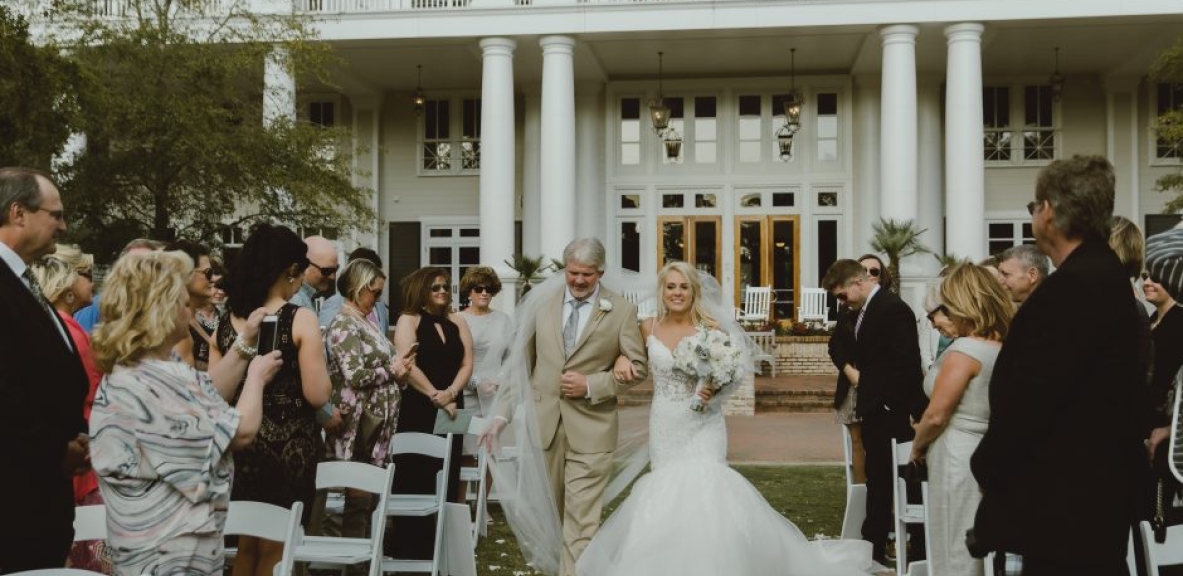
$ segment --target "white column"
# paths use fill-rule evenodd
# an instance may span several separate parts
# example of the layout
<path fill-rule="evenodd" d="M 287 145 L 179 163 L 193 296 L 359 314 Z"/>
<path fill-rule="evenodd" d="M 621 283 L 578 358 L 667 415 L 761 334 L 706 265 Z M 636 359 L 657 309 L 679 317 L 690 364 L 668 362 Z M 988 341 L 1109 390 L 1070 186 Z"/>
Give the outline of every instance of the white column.
<path fill-rule="evenodd" d="M 517 42 L 507 38 L 487 38 L 480 41 L 483 55 L 481 133 L 481 173 L 479 178 L 480 252 L 482 263 L 500 270 L 508 268 L 504 262 L 512 257 L 514 251 L 515 147 L 514 83 L 513 54 Z"/>
<path fill-rule="evenodd" d="M 539 41 L 543 51 L 543 73 L 542 84 L 540 156 L 541 216 L 541 252 L 548 257 L 559 258 L 564 247 L 575 238 L 575 148 L 573 39 L 563 36 L 546 36 Z"/>
<path fill-rule="evenodd" d="M 893 25 L 879 29 L 883 44 L 880 160 L 881 182 L 880 188 L 882 217 L 896 220 L 915 219 L 917 206 L 917 116 L 915 39 L 919 29 L 911 25 Z"/>
<path fill-rule="evenodd" d="M 604 162 L 604 103 L 603 84 L 599 82 L 581 84 L 576 99 L 577 144 L 576 149 L 576 202 L 578 218 L 576 224 L 577 237 L 595 236 L 608 243 L 605 219 Z"/>
<path fill-rule="evenodd" d="M 296 118 L 296 88 L 295 79 L 291 72 L 290 57 L 286 49 L 278 46 L 268 54 L 265 60 L 263 117 L 264 125 L 270 125 L 278 120 L 283 119 L 289 122 L 294 122 Z"/>
<path fill-rule="evenodd" d="M 1142 213 L 1139 177 L 1140 165 L 1139 157 L 1138 90 L 1141 78 L 1128 76 L 1107 76 L 1102 79 L 1106 100 L 1106 156 L 1114 166 L 1116 196 L 1114 210 L 1115 215 L 1125 216 L 1137 223 L 1141 223 Z M 1062 124 L 1068 124 L 1070 116 L 1068 107 L 1072 94 L 1066 90 L 1060 103 Z M 1062 151 L 1064 145 L 1061 139 L 1060 146 Z"/>
<path fill-rule="evenodd" d="M 540 98 L 538 93 L 526 92 L 523 98 L 524 106 L 523 148 L 522 203 L 522 253 L 534 257 L 542 254 L 541 229 L 541 205 L 540 162 L 541 115 Z"/>
<path fill-rule="evenodd" d="M 946 212 L 949 232 L 946 251 L 959 257 L 978 261 L 987 255 L 985 226 L 983 117 L 982 94 L 981 38 L 984 27 L 977 23 L 961 23 L 946 27 L 944 31 L 948 45 L 946 92 Z"/>
<path fill-rule="evenodd" d="M 852 206 L 856 223 L 853 227 L 852 247 L 849 253 L 840 250 L 839 257 L 855 257 L 870 250 L 869 242 L 872 232 L 872 225 L 877 222 L 881 214 L 880 193 L 880 112 L 881 94 L 879 77 L 859 76 L 855 78 L 855 143 L 854 150 L 857 166 L 855 175 L 856 201 Z"/>
<path fill-rule="evenodd" d="M 943 183 L 943 152 L 939 78 L 921 77 L 918 88 L 918 193 L 917 226 L 927 231 L 920 236 L 920 241 L 937 255 L 944 254 L 944 210 L 942 189 Z M 918 259 L 919 271 L 923 276 L 935 276 L 939 271 L 939 264 L 935 258 L 924 256 Z"/>

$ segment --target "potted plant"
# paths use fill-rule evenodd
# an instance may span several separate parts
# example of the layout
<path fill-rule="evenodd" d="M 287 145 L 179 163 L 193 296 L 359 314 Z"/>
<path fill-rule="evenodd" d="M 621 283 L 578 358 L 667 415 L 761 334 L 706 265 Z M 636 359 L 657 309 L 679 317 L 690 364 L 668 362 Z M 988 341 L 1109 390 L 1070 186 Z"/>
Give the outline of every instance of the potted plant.
<path fill-rule="evenodd" d="M 530 257 L 520 253 L 513 255 L 511 259 L 504 261 L 506 265 L 519 274 L 519 282 L 517 288 L 516 300 L 520 300 L 531 288 L 533 283 L 537 282 L 543 279 L 542 273 L 549 269 L 551 265 L 543 265 L 544 256 Z"/>
<path fill-rule="evenodd" d="M 892 291 L 898 294 L 900 287 L 899 264 L 902 258 L 921 253 L 932 253 L 929 249 L 919 242 L 918 236 L 927 230 L 917 228 L 911 219 L 897 221 L 893 219 L 882 218 L 872 226 L 874 234 L 870 243 L 873 250 L 885 254 L 888 259 L 888 269 L 893 280 Z"/>

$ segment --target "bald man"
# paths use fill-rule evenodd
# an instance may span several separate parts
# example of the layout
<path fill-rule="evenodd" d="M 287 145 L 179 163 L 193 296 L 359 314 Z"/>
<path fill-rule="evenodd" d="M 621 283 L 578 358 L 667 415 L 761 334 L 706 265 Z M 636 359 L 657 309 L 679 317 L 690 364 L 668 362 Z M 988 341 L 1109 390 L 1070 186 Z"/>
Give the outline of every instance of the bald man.
<path fill-rule="evenodd" d="M 307 308 L 316 313 L 319 308 L 314 304 L 317 298 L 330 295 L 334 292 L 334 286 L 339 265 L 339 259 L 336 247 L 332 242 L 320 236 L 312 236 L 304 239 L 308 250 L 307 254 L 310 264 L 305 270 L 303 277 L 303 283 L 300 289 L 290 302 L 299 306 Z"/>

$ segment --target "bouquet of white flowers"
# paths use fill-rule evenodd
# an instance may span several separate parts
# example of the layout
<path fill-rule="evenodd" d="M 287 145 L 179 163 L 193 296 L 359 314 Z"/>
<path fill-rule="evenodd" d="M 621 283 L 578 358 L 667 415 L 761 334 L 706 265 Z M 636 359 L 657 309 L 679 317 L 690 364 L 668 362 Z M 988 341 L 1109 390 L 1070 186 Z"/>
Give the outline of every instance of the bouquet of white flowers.
<path fill-rule="evenodd" d="M 724 387 L 740 381 L 743 375 L 742 351 L 733 344 L 728 334 L 722 331 L 700 327 L 695 336 L 682 339 L 674 353 L 674 369 L 698 381 L 691 404 L 691 409 L 700 412 L 704 409 L 703 402 L 697 394 L 707 386 L 716 391 Z"/>

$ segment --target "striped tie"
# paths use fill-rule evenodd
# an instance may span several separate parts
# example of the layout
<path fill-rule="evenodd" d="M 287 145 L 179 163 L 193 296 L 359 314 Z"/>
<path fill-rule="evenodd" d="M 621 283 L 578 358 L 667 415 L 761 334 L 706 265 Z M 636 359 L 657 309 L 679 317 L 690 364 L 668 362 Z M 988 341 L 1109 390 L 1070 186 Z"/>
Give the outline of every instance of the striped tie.
<path fill-rule="evenodd" d="M 864 307 L 860 309 L 859 313 L 857 317 L 856 322 L 854 329 L 855 338 L 857 340 L 862 323 L 864 318 L 865 308 L 865 303 Z"/>

